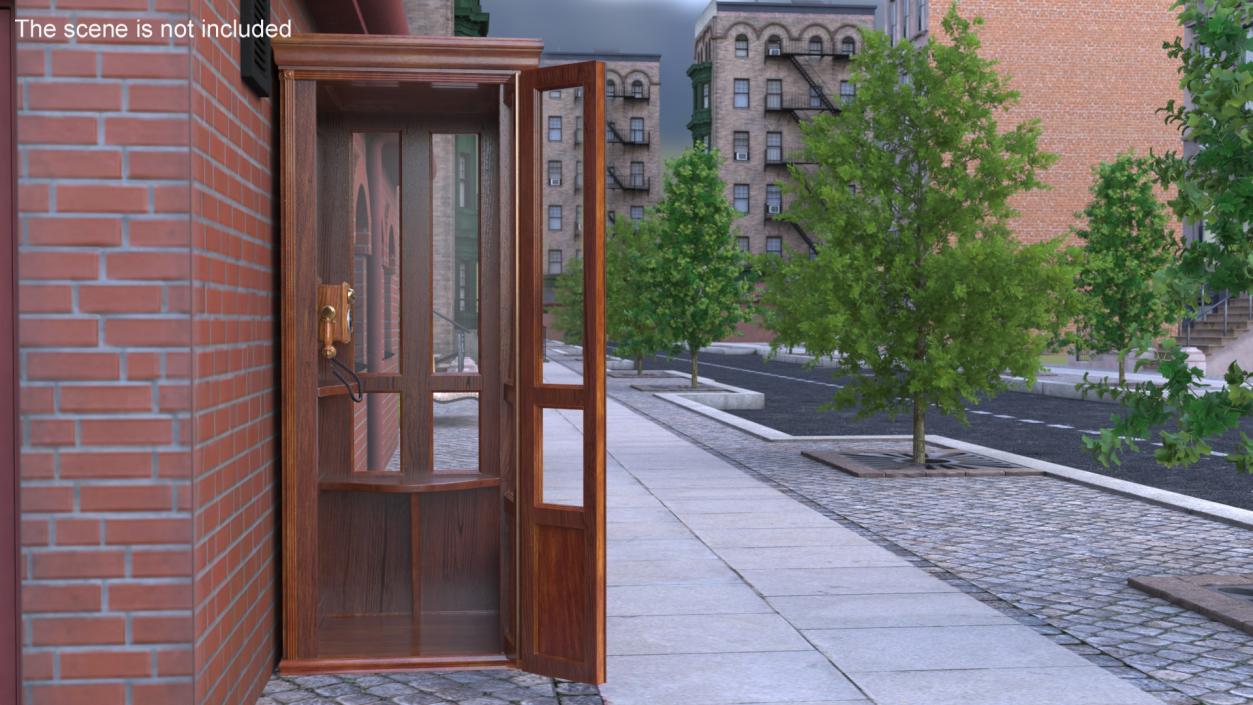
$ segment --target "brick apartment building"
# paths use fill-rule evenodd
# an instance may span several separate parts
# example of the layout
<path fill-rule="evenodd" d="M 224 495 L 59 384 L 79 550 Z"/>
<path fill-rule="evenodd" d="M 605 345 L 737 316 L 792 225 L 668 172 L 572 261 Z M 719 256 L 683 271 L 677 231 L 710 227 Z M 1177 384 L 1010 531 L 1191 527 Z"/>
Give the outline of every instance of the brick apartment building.
<path fill-rule="evenodd" d="M 1180 96 L 1176 67 L 1161 47 L 1180 32 L 1169 0 L 1124 0 L 1101 3 L 1066 0 L 1032 3 L 1003 0 L 960 0 L 958 7 L 963 16 L 984 18 L 982 55 L 998 61 L 1022 96 L 1010 119 L 1040 119 L 1044 128 L 1040 147 L 1061 156 L 1043 177 L 1051 188 L 1020 196 L 1015 204 L 1022 213 L 1013 226 L 1022 239 L 1035 242 L 1067 233 L 1088 200 L 1093 166 L 1131 148 L 1139 154 L 1181 149 L 1179 133 L 1155 112 L 1171 98 Z M 723 170 L 731 201 L 745 214 L 738 222 L 743 246 L 755 252 L 808 247 L 808 236 L 769 219 L 772 210 L 785 207 L 774 184 L 787 176 L 786 165 L 800 145 L 796 122 L 820 111 L 838 109 L 841 96 L 853 96 L 856 87 L 846 82 L 849 49 L 856 50 L 857 28 L 875 26 L 899 41 L 942 37 L 942 17 L 949 4 L 932 0 L 885 0 L 866 6 L 851 0 L 714 0 L 696 22 L 695 64 L 688 70 L 693 82 L 693 112 L 689 128 L 695 141 L 717 147 L 727 160 Z M 830 98 L 823 100 L 815 94 L 820 89 Z"/>
<path fill-rule="evenodd" d="M 604 61 L 606 68 L 606 111 L 607 217 L 611 222 L 619 217 L 641 220 L 646 209 L 656 203 L 661 194 L 661 161 L 660 114 L 661 108 L 660 55 L 599 52 L 593 53 L 548 52 L 543 55 L 543 65 L 552 65 L 591 60 Z M 552 91 L 545 101 L 543 117 L 547 138 L 543 146 L 546 169 L 544 175 L 547 224 L 545 235 L 546 271 L 549 276 L 559 275 L 572 259 L 582 257 L 581 200 L 584 178 L 581 156 L 583 131 L 583 95 L 572 91 Z"/>
<path fill-rule="evenodd" d="M 755 253 L 810 249 L 813 238 L 798 226 L 773 219 L 787 206 L 780 184 L 788 178 L 788 169 L 801 147 L 799 123 L 820 112 L 835 112 L 843 100 L 851 99 L 853 88 L 848 79 L 851 59 L 861 42 L 860 29 L 874 27 L 876 12 L 874 4 L 852 2 L 766 2 L 714 0 L 697 21 L 694 60 L 688 71 L 693 90 L 693 114 L 688 126 L 695 142 L 717 149 L 724 158 L 722 176 L 728 187 L 727 195 L 740 215 L 735 223 L 741 249 Z"/>
<path fill-rule="evenodd" d="M 274 666 L 276 650 L 277 305 L 274 99 L 259 96 L 242 78 L 239 40 L 35 40 L 15 37 L 8 2 L 0 2 L 8 79 L 16 78 L 16 92 L 1 91 L 0 148 L 16 169 L 20 347 L 15 358 L 20 382 L 20 625 L 21 684 L 13 683 L 13 586 L 0 587 L 0 702 L 33 705 L 166 705 L 252 703 Z M 271 22 L 293 21 L 294 31 L 360 34 L 484 34 L 488 17 L 468 0 L 273 0 Z M 243 3 L 225 0 L 16 0 L 15 16 L 62 26 L 71 22 L 221 22 L 239 19 Z M 373 146 L 362 143 L 358 163 L 366 170 Z M 5 141 L 16 109 L 16 146 Z M 12 546 L 6 525 L 0 544 Z M 0 211 L 13 210 L 6 193 Z"/>

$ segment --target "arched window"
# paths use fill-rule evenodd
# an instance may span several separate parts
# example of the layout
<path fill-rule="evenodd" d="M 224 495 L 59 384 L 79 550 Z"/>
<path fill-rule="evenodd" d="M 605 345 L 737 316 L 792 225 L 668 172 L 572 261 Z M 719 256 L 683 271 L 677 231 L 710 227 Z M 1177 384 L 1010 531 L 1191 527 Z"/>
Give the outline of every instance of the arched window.
<path fill-rule="evenodd" d="M 644 83 L 638 78 L 631 83 L 631 96 L 637 99 L 641 99 L 645 97 Z"/>
<path fill-rule="evenodd" d="M 767 40 L 767 54 L 770 56 L 778 56 L 782 55 L 782 42 L 777 35 L 772 35 Z"/>
<path fill-rule="evenodd" d="M 821 55 L 823 52 L 824 44 L 822 39 L 818 36 L 814 36 L 809 39 L 808 50 L 811 55 Z"/>
<path fill-rule="evenodd" d="M 606 95 L 611 98 L 616 97 L 617 91 L 617 86 L 616 81 L 612 80 L 606 80 Z"/>
<path fill-rule="evenodd" d="M 744 34 L 740 34 L 735 39 L 735 54 L 737 58 L 747 58 L 749 54 L 749 42 L 748 37 Z"/>
<path fill-rule="evenodd" d="M 842 40 L 842 53 L 846 54 L 851 56 L 856 53 L 856 43 L 853 37 L 844 37 Z"/>

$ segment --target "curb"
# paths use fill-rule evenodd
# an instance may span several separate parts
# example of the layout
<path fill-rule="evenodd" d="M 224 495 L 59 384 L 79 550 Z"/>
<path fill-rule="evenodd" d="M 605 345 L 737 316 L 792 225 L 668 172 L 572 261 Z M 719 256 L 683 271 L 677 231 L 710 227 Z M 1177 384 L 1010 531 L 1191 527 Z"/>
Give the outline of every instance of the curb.
<path fill-rule="evenodd" d="M 1040 471 L 1046 476 L 1087 486 L 1209 519 L 1240 528 L 1253 529 L 1253 511 L 1243 509 L 1098 474 L 942 436 L 927 433 L 926 440 L 942 445 L 983 455 Z M 903 440 L 911 437 L 903 435 L 796 436 L 741 418 L 675 393 L 655 393 L 654 396 L 769 442 L 800 442 L 875 440 Z"/>

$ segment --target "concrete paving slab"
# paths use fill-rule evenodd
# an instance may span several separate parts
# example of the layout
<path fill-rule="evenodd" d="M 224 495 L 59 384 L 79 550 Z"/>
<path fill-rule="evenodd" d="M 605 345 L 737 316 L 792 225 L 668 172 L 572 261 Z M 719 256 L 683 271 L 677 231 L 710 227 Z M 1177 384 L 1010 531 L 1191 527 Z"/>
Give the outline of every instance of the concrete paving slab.
<path fill-rule="evenodd" d="M 794 500 L 782 496 L 772 499 L 752 498 L 742 499 L 668 499 L 664 503 L 681 518 L 691 514 L 726 514 L 790 512 L 801 506 Z"/>
<path fill-rule="evenodd" d="M 802 595 L 883 594 L 904 593 L 946 593 L 959 592 L 956 588 L 933 577 L 914 567 L 869 567 L 863 568 L 795 569 L 763 570 L 758 569 L 740 571 L 742 576 L 764 596 Z"/>
<path fill-rule="evenodd" d="M 714 558 L 699 560 L 675 560 L 615 561 L 607 564 L 606 585 L 738 583 L 740 578 L 721 561 Z"/>
<path fill-rule="evenodd" d="M 1091 662 L 1020 625 L 988 625 L 980 626 L 905 627 L 820 630 L 804 630 L 804 635 L 845 672 L 943 670 L 993 668 L 1064 667 L 1084 667 Z"/>
<path fill-rule="evenodd" d="M 1015 620 L 962 593 L 938 593 L 930 594 L 779 596 L 769 598 L 769 603 L 784 617 L 799 629 L 890 627 L 1018 624 Z"/>
<path fill-rule="evenodd" d="M 656 539 L 680 539 L 692 536 L 691 531 L 679 521 L 672 519 L 670 522 L 607 523 L 606 530 L 607 540 Z"/>
<path fill-rule="evenodd" d="M 655 488 L 654 494 L 663 500 L 680 499 L 734 499 L 757 498 L 775 499 L 787 497 L 782 492 L 758 483 L 752 486 L 712 487 L 664 488 Z"/>
<path fill-rule="evenodd" d="M 612 616 L 655 615 L 691 615 L 773 613 L 772 608 L 754 591 L 742 582 L 718 584 L 653 585 L 627 585 L 607 587 L 607 615 Z"/>
<path fill-rule="evenodd" d="M 832 524 L 826 527 L 810 528 L 757 528 L 751 529 L 699 528 L 694 531 L 700 539 L 714 549 L 742 547 L 805 546 L 876 546 L 877 544 L 851 531 Z"/>
<path fill-rule="evenodd" d="M 719 547 L 718 554 L 734 569 L 762 569 L 833 568 L 891 566 L 909 566 L 908 562 L 883 548 L 871 545 L 865 546 L 834 545 L 830 546 L 806 546 L 735 548 Z"/>
<path fill-rule="evenodd" d="M 854 701 L 865 700 L 860 691 L 821 655 L 812 652 L 793 652 L 638 656 L 608 657 L 609 680 L 601 689 L 606 699 L 614 705 L 720 705 L 744 703 L 796 703 L 810 701 Z"/>
<path fill-rule="evenodd" d="M 693 537 L 678 539 L 638 540 L 607 540 L 607 558 L 608 562 L 625 561 L 633 561 L 707 559 L 716 558 L 712 551 L 703 543 Z"/>
<path fill-rule="evenodd" d="M 797 503 L 794 510 L 761 513 L 687 514 L 681 518 L 694 530 L 709 529 L 738 528 L 742 529 L 765 528 L 817 528 L 833 526 L 833 521 Z"/>
<path fill-rule="evenodd" d="M 607 621 L 608 655 L 638 655 L 793 651 L 812 652 L 812 646 L 788 621 L 773 613 L 750 614 L 639 616 L 610 617 Z"/>
<path fill-rule="evenodd" d="M 1163 705 L 1161 701 L 1094 665 L 1072 668 L 1031 668 L 865 673 L 856 675 L 856 681 L 878 705 Z"/>

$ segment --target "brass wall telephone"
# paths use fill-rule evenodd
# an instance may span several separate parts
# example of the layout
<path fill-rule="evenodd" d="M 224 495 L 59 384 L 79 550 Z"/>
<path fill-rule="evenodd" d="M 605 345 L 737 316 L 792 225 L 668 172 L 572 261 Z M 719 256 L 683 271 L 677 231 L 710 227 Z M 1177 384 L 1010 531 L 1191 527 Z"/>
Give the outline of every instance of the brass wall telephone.
<path fill-rule="evenodd" d="M 361 379 L 355 372 L 337 359 L 337 344 L 347 344 L 352 342 L 353 325 L 352 316 L 352 305 L 355 300 L 355 293 L 347 282 L 337 284 L 319 284 L 317 302 L 318 307 L 320 354 L 332 364 L 332 374 L 344 385 L 354 402 L 360 402 L 364 397 Z M 356 392 L 342 373 L 348 374 L 356 385 Z"/>

